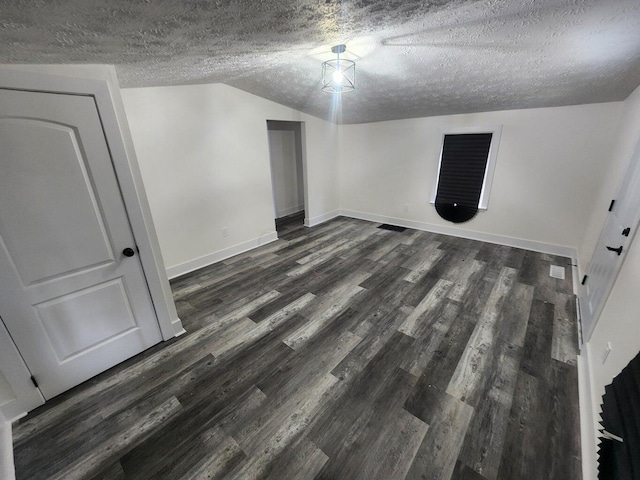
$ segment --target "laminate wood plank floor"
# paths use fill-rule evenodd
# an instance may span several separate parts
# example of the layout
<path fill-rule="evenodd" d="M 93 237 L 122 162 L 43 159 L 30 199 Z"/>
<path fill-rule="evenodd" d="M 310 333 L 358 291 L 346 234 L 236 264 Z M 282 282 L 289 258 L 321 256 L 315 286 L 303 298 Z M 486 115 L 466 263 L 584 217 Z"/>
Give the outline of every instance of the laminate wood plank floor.
<path fill-rule="evenodd" d="M 378 224 L 343 217 L 310 229 L 293 223 L 280 230 L 280 240 L 173 280 L 171 285 L 186 334 L 149 350 L 50 401 L 14 425 L 15 460 L 18 479 L 285 479 L 576 480 L 581 478 L 578 396 L 576 363 L 577 347 L 576 316 L 569 259 L 486 243 L 413 230 L 398 232 L 379 229 Z M 566 267 L 565 281 L 549 277 L 550 264 Z"/>
<path fill-rule="evenodd" d="M 291 232 L 301 229 L 304 225 L 305 211 L 304 210 L 282 217 L 275 219 L 276 230 L 279 236 L 286 235 L 290 236 Z"/>

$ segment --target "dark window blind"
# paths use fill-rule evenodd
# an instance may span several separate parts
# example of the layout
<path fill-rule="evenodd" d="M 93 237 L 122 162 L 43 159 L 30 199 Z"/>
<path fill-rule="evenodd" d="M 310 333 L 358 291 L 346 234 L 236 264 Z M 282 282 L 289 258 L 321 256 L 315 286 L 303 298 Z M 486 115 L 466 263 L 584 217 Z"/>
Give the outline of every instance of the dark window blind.
<path fill-rule="evenodd" d="M 599 448 L 599 472 L 598 479 L 603 480 L 640 480 L 640 353 L 613 379 L 611 384 L 606 386 L 602 404 L 601 423 L 602 427 Z M 621 438 L 622 442 L 608 437 L 604 432 Z"/>
<path fill-rule="evenodd" d="M 481 134 L 469 134 L 445 135 L 441 163 L 436 202 L 439 197 L 442 202 L 458 203 L 464 206 L 477 207 L 479 203 L 491 141 L 493 133 L 483 133 Z"/>
<path fill-rule="evenodd" d="M 467 221 L 477 213 L 484 179 L 492 137 L 493 133 L 480 133 L 476 134 L 457 134 L 445 135 L 442 152 L 438 184 L 435 202 L 437 211 L 443 218 L 455 222 Z"/>

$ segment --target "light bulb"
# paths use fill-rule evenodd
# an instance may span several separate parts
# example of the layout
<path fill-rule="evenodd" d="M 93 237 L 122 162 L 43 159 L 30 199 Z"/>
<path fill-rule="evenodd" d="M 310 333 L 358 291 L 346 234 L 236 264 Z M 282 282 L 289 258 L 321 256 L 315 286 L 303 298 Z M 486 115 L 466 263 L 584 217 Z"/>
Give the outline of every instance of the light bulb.
<path fill-rule="evenodd" d="M 344 81 L 344 76 L 342 72 L 338 70 L 336 70 L 333 74 L 332 78 L 334 83 L 338 85 L 342 85 Z"/>

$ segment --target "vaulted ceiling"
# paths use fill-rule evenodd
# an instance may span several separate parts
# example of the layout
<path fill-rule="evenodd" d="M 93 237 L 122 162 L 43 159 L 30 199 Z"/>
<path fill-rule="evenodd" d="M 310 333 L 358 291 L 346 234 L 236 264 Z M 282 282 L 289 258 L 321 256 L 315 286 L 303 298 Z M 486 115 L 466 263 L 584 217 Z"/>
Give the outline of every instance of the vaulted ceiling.
<path fill-rule="evenodd" d="M 625 99 L 640 83 L 640 0 L 311 0 L 0 0 L 0 63 L 94 63 L 115 64 L 122 87 L 138 87 L 221 82 L 308 113 L 343 124 L 458 113 L 604 102 Z M 338 111 L 331 95 L 320 91 L 321 62 L 333 57 L 329 49 L 340 42 L 348 46 L 344 56 L 356 62 L 356 91 L 342 95 Z"/>

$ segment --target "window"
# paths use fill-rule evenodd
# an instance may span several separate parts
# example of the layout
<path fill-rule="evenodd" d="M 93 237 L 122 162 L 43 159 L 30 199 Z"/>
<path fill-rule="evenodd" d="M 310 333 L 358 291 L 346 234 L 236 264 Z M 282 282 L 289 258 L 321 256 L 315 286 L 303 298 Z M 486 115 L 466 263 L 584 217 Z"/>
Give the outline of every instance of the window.
<path fill-rule="evenodd" d="M 474 217 L 479 210 L 486 210 L 495 168 L 495 164 L 502 126 L 487 128 L 469 128 L 450 130 L 443 134 L 442 144 L 435 187 L 432 193 L 431 202 L 440 216 L 445 219 L 457 223 L 465 222 Z"/>

